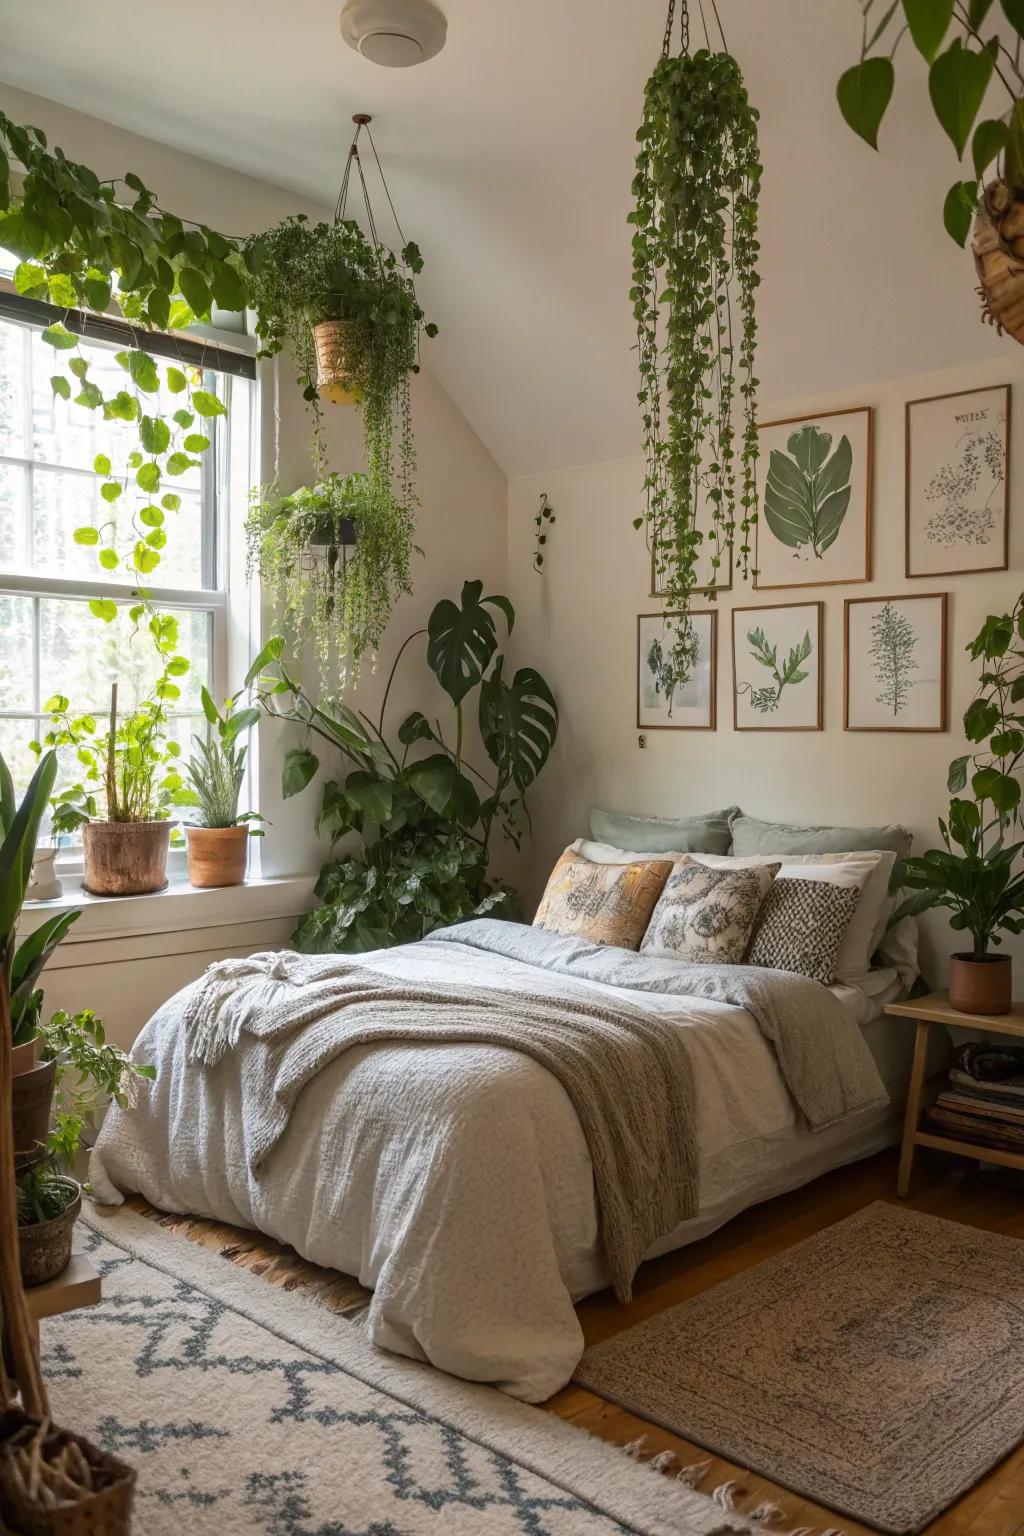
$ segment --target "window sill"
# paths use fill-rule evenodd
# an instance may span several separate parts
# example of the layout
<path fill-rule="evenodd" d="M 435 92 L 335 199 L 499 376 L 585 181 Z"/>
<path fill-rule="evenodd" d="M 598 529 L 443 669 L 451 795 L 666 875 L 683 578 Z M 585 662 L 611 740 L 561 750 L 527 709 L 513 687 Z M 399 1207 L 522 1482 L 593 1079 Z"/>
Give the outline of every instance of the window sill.
<path fill-rule="evenodd" d="M 173 878 L 164 890 L 150 895 L 103 898 L 81 891 L 78 875 L 65 873 L 61 876 L 65 888 L 62 897 L 49 901 L 25 902 L 17 929 L 24 938 L 56 914 L 76 909 L 83 914 L 70 930 L 61 948 L 108 939 L 226 927 L 299 917 L 313 905 L 315 876 L 254 879 L 240 886 L 210 889 L 195 889 L 183 878 Z"/>

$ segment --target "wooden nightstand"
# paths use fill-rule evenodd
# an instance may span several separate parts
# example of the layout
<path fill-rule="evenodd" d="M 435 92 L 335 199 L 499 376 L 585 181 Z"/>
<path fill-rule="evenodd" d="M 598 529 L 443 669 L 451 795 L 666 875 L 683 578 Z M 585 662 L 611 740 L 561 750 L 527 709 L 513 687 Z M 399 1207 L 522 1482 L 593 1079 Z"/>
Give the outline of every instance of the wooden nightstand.
<path fill-rule="evenodd" d="M 962 1156 L 967 1156 L 1024 1171 L 1024 1155 L 974 1143 L 969 1140 L 940 1135 L 918 1128 L 924 1086 L 930 1029 L 933 1025 L 952 1026 L 1024 1039 L 1024 1002 L 1015 1002 L 1008 1014 L 994 1016 L 966 1014 L 951 1007 L 946 993 L 934 993 L 914 1000 L 888 1005 L 885 1010 L 887 1015 L 914 1020 L 917 1025 L 913 1060 L 906 1109 L 896 1194 L 904 1198 L 908 1195 L 916 1147 L 921 1146 Z"/>
<path fill-rule="evenodd" d="M 38 1345 L 40 1320 L 84 1307 L 95 1305 L 101 1300 L 101 1277 L 89 1259 L 80 1254 L 74 1254 L 65 1269 L 54 1280 L 28 1288 L 24 1292 L 30 1328 Z"/>

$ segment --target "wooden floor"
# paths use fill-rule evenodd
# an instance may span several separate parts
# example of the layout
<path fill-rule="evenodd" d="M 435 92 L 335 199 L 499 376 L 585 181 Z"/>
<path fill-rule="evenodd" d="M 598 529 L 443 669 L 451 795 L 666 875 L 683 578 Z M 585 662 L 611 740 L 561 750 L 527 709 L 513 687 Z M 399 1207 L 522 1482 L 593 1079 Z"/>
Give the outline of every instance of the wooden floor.
<path fill-rule="evenodd" d="M 607 1292 L 586 1299 L 577 1307 L 588 1345 L 603 1340 L 789 1247 L 877 1199 L 895 1200 L 896 1155 L 887 1153 L 828 1175 L 796 1192 L 750 1210 L 705 1241 L 647 1264 L 638 1272 L 632 1303 L 623 1307 Z M 334 1310 L 351 1313 L 364 1295 L 352 1280 L 310 1264 L 275 1242 L 212 1222 L 168 1217 L 136 1200 L 135 1208 L 287 1289 L 303 1289 Z M 1024 1187 L 984 1185 L 948 1158 L 920 1155 L 909 1205 L 918 1210 L 1024 1239 Z M 1024 1536 L 1024 1444 L 928 1528 L 924 1536 Z M 548 1410 L 620 1446 L 646 1436 L 645 1452 L 674 1451 L 685 1466 L 709 1461 L 707 1452 L 575 1386 L 569 1386 L 545 1404 Z M 736 1509 L 747 1513 L 768 1501 L 779 1506 L 779 1531 L 801 1527 L 836 1530 L 844 1536 L 864 1536 L 870 1529 L 713 1456 L 696 1486 L 705 1492 L 735 1480 Z"/>

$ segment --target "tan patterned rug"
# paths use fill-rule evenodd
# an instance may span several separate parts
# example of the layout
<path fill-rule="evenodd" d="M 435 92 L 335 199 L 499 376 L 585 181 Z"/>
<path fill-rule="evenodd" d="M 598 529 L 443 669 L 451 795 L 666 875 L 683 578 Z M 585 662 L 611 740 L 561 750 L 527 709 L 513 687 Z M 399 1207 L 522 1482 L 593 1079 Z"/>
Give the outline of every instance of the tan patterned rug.
<path fill-rule="evenodd" d="M 879 1202 L 742 1274 L 586 1351 L 575 1378 L 581 1385 L 641 1416 L 837 1511 L 897 1536 L 919 1531 L 1024 1439 L 1024 1242 Z"/>

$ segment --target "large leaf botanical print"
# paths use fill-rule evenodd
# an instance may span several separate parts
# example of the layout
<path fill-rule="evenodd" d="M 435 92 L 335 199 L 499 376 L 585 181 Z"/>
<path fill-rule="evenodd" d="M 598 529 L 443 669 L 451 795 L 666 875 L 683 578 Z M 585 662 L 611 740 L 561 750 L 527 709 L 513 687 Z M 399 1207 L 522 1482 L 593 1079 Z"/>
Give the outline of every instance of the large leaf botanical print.
<path fill-rule="evenodd" d="M 759 431 L 761 454 L 759 469 L 759 514 L 756 529 L 755 587 L 760 588 L 806 586 L 864 581 L 869 578 L 872 412 L 866 408 L 763 424 Z"/>
<path fill-rule="evenodd" d="M 851 493 L 852 448 L 848 437 L 843 435 L 833 450 L 833 436 L 816 425 L 808 425 L 798 429 L 788 440 L 788 452 L 771 451 L 764 503 L 764 515 L 769 528 L 779 541 L 797 551 L 807 551 L 819 560 L 836 539 L 849 508 Z"/>

